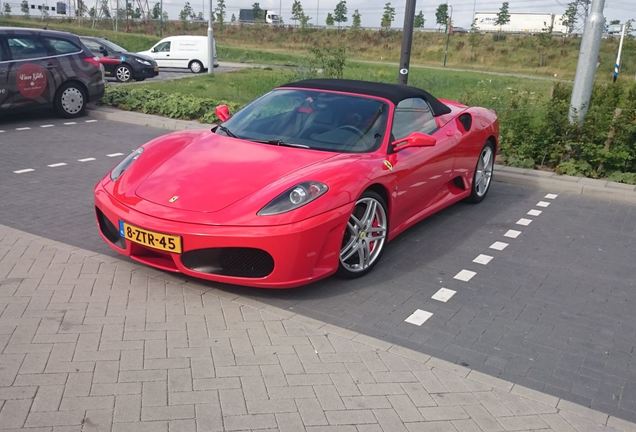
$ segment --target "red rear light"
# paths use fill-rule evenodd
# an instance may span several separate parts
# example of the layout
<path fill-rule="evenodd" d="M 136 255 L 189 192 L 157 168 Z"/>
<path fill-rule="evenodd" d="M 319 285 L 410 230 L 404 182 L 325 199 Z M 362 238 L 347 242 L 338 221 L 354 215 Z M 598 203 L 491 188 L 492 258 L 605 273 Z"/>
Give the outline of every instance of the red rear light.
<path fill-rule="evenodd" d="M 98 68 L 100 68 L 101 64 L 98 57 L 86 57 L 82 59 L 88 63 L 89 63 Z"/>

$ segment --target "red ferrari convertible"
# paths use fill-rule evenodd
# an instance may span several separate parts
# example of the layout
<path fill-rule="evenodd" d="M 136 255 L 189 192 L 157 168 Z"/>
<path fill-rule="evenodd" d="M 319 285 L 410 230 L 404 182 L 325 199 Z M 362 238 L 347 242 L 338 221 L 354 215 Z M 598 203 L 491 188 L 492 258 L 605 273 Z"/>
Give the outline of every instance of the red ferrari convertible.
<path fill-rule="evenodd" d="M 439 99 L 424 91 L 413 87 L 359 81 L 318 79 L 286 84 L 255 100 L 230 117 L 226 107 L 216 107 L 222 122 L 211 130 L 182 131 L 159 137 L 136 149 L 95 186 L 96 217 L 100 235 L 111 248 L 138 261 L 157 268 L 226 283 L 269 288 L 297 287 L 337 273 L 348 278 L 366 274 L 377 264 L 388 242 L 420 220 L 460 200 L 482 201 L 490 188 L 498 139 L 498 122 L 494 111 Z"/>

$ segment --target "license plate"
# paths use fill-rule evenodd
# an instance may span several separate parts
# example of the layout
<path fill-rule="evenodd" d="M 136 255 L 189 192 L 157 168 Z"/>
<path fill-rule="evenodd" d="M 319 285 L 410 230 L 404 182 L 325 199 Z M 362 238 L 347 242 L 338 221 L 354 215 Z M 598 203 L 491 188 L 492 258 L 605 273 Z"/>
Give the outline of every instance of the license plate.
<path fill-rule="evenodd" d="M 136 243 L 149 247 L 167 252 L 178 253 L 182 253 L 181 238 L 178 236 L 170 235 L 147 230 L 129 224 L 122 221 L 120 221 L 119 226 L 120 236 Z"/>

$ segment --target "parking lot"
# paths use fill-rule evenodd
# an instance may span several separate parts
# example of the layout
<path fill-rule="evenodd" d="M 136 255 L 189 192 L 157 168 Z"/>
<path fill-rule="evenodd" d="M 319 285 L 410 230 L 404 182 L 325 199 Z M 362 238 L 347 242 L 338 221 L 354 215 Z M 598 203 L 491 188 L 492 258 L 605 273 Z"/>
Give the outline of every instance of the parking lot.
<path fill-rule="evenodd" d="M 191 78 L 197 76 L 187 69 L 169 68 L 161 68 L 158 76 L 143 81 L 144 83 L 149 82 L 172 80 L 186 78 Z M 221 62 L 218 67 L 214 69 L 214 73 L 223 73 L 235 71 L 245 67 L 245 64 L 231 63 L 227 63 Z M 110 83 L 120 84 L 114 77 L 107 77 L 106 80 Z"/>
<path fill-rule="evenodd" d="M 412 349 L 636 422 L 636 320 L 632 311 L 636 300 L 636 280 L 633 276 L 634 254 L 636 247 L 636 209 L 628 204 L 495 182 L 488 198 L 478 206 L 460 203 L 417 225 L 390 244 L 378 268 L 364 278 L 348 281 L 333 278 L 299 289 L 283 291 L 255 290 L 190 280 L 195 286 L 219 288 Z M 71 122 L 39 115 L 0 120 L 0 191 L 3 203 L 0 207 L 0 224 L 103 254 L 115 256 L 98 237 L 93 217 L 92 186 L 124 155 L 146 141 L 167 131 L 85 117 Z"/>

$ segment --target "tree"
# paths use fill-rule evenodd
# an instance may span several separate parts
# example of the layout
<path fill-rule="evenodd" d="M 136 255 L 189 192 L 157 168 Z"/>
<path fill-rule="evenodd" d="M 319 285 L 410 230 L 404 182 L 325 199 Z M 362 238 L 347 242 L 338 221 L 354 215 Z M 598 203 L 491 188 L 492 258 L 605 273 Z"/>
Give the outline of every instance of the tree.
<path fill-rule="evenodd" d="M 154 20 L 159 20 L 161 17 L 161 13 L 162 13 L 161 9 L 161 5 L 159 2 L 155 2 L 153 6 L 151 12 L 151 18 Z"/>
<path fill-rule="evenodd" d="M 21 5 L 21 12 L 26 16 L 30 15 L 29 14 L 29 5 L 27 0 L 22 0 Z"/>
<path fill-rule="evenodd" d="M 99 10 L 98 16 L 101 17 L 108 19 L 112 19 L 111 18 L 110 8 L 108 0 L 102 0 L 101 3 Z"/>
<path fill-rule="evenodd" d="M 448 4 L 444 3 L 439 5 L 436 10 L 435 17 L 436 15 L 436 22 L 440 27 L 443 26 L 447 26 L 449 17 L 448 10 Z"/>
<path fill-rule="evenodd" d="M 390 2 L 385 4 L 383 13 L 381 21 L 381 25 L 382 29 L 386 31 L 390 30 L 392 23 L 395 18 L 395 8 L 391 6 Z"/>
<path fill-rule="evenodd" d="M 236 17 L 234 13 L 232 13 L 230 21 L 231 23 L 235 23 L 236 21 Z"/>
<path fill-rule="evenodd" d="M 95 7 L 91 7 L 89 10 L 88 14 L 91 19 L 95 19 L 97 14 Z"/>
<path fill-rule="evenodd" d="M 475 49 L 481 39 L 478 28 L 476 19 L 474 19 L 471 25 L 470 29 L 469 40 L 469 44 L 471 48 L 471 61 L 475 61 Z"/>
<path fill-rule="evenodd" d="M 356 30 L 360 29 L 361 25 L 361 16 L 357 8 L 352 15 L 352 24 L 351 29 Z"/>
<path fill-rule="evenodd" d="M 75 11 L 75 15 L 78 17 L 82 17 L 86 15 L 88 9 L 86 5 L 83 0 L 77 0 L 77 6 Z M 28 3 L 26 0 L 22 2 L 24 3 L 22 4 L 26 3 L 28 8 Z"/>
<path fill-rule="evenodd" d="M 578 1 L 573 1 L 568 4 L 565 12 L 563 15 L 561 22 L 567 29 L 567 34 L 572 34 L 574 30 L 577 21 L 578 9 Z"/>
<path fill-rule="evenodd" d="M 304 12 L 302 4 L 301 4 L 300 0 L 294 0 L 292 6 L 292 20 L 296 23 L 299 21 L 303 22 L 302 21 L 302 20 L 304 16 Z"/>
<path fill-rule="evenodd" d="M 423 28 L 425 23 L 424 15 L 422 10 L 420 10 L 418 14 L 415 16 L 414 21 L 414 27 L 417 28 Z"/>
<path fill-rule="evenodd" d="M 498 13 L 497 14 L 497 18 L 495 22 L 495 24 L 499 26 L 499 35 L 501 35 L 502 30 L 502 26 L 510 22 L 509 3 L 510 2 L 503 2 L 501 7 Z"/>
<path fill-rule="evenodd" d="M 264 21 L 265 15 L 263 10 L 258 2 L 254 2 L 256 3 L 253 3 L 252 8 L 254 19 L 255 22 L 259 22 Z"/>
<path fill-rule="evenodd" d="M 219 24 L 221 28 L 223 28 L 225 20 L 225 11 L 226 9 L 225 0 L 217 0 L 216 15 L 216 20 Z"/>
<path fill-rule="evenodd" d="M 338 28 L 343 23 L 347 22 L 348 18 L 347 15 L 348 11 L 346 3 L 346 0 L 340 0 L 337 4 L 334 10 L 333 20 L 338 23 Z"/>
<path fill-rule="evenodd" d="M 5 15 L 11 15 L 12 9 L 11 11 L 11 7 L 9 3 L 5 2 L 4 5 L 3 11 Z"/>
<path fill-rule="evenodd" d="M 544 22 L 544 26 L 542 32 L 537 35 L 539 44 L 539 51 L 540 57 L 539 62 L 539 66 L 542 67 L 546 65 L 545 56 L 546 52 L 552 44 L 553 22 L 548 23 Z"/>
<path fill-rule="evenodd" d="M 179 19 L 182 21 L 186 21 L 193 16 L 194 16 L 194 12 L 192 6 L 191 6 L 189 1 L 186 1 L 184 6 L 180 12 L 179 15 Z"/>
<path fill-rule="evenodd" d="M 334 18 L 331 12 L 329 12 L 326 17 L 326 21 L 325 22 L 327 26 L 333 26 L 335 23 Z"/>

